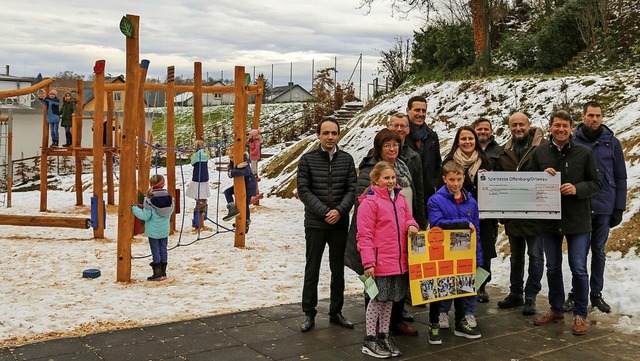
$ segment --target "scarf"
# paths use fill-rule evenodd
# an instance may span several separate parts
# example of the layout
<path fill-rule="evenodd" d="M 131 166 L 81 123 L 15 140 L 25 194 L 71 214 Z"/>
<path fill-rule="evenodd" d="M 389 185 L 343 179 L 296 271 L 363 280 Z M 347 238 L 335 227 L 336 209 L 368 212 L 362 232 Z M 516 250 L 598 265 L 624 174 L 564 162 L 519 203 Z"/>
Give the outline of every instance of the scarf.
<path fill-rule="evenodd" d="M 453 156 L 453 161 L 463 166 L 463 168 L 467 170 L 467 173 L 470 178 L 471 182 L 473 183 L 476 175 L 481 165 L 482 160 L 479 156 L 479 154 L 475 149 L 470 156 L 465 155 L 459 147 L 455 152 Z"/>
<path fill-rule="evenodd" d="M 426 136 L 427 132 L 427 127 L 426 123 L 421 124 L 423 125 L 418 126 L 414 124 L 411 122 L 409 122 L 410 132 L 409 131 L 409 136 L 414 143 L 416 144 L 418 149 L 421 150 L 421 140 Z"/>
<path fill-rule="evenodd" d="M 601 125 L 597 130 L 593 131 L 589 128 L 585 126 L 582 127 L 583 135 L 590 143 L 595 142 L 602 134 L 604 129 Z"/>
<path fill-rule="evenodd" d="M 531 133 L 528 133 L 527 136 L 521 139 L 516 139 L 514 136 L 513 140 L 512 149 L 516 155 L 518 161 L 520 161 L 524 155 L 531 146 L 531 142 L 533 137 L 532 138 Z"/>

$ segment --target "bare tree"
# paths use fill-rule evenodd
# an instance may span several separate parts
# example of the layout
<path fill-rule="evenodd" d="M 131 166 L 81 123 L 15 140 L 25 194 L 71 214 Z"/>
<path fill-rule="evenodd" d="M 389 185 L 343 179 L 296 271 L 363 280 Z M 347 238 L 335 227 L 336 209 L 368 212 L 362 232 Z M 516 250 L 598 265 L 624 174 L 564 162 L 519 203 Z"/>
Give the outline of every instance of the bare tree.
<path fill-rule="evenodd" d="M 381 58 L 379 62 L 381 69 L 377 69 L 379 74 L 385 74 L 392 89 L 394 89 L 398 87 L 405 81 L 410 69 L 410 59 L 411 51 L 409 38 L 405 39 L 401 37 L 395 37 L 396 42 L 390 51 L 380 51 Z"/>

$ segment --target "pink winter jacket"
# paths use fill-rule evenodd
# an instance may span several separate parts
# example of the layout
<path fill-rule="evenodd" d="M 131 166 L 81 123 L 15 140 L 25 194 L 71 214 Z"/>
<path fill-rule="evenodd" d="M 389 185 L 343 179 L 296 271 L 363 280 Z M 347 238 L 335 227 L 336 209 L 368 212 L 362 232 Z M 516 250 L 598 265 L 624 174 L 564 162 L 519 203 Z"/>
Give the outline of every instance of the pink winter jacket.
<path fill-rule="evenodd" d="M 384 276 L 399 275 L 408 272 L 407 237 L 408 227 L 412 225 L 419 229 L 418 224 L 412 216 L 411 209 L 408 205 L 406 199 L 400 192 L 400 186 L 394 189 L 395 197 L 393 202 L 386 188 L 372 186 L 366 194 L 360 196 L 357 217 L 357 248 L 361 255 L 364 269 L 375 267 L 375 276 Z"/>
<path fill-rule="evenodd" d="M 254 139 L 254 140 L 249 142 L 250 146 L 250 154 L 249 159 L 252 160 L 260 160 L 261 156 L 261 141 L 258 139 Z"/>

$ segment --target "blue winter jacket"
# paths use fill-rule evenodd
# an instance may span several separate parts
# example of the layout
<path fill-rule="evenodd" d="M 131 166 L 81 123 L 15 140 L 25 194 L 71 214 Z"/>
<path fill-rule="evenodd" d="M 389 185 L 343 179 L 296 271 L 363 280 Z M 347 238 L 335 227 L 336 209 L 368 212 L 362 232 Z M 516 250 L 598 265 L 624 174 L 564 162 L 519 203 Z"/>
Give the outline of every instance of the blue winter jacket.
<path fill-rule="evenodd" d="M 615 137 L 613 132 L 606 125 L 601 125 L 603 131 L 599 138 L 591 143 L 584 135 L 584 130 L 585 124 L 580 124 L 574 132 L 576 142 L 590 148 L 593 152 L 602 184 L 602 189 L 591 198 L 591 215 L 611 215 L 614 209 L 619 210 L 625 210 L 626 206 L 627 188 L 627 172 L 623 152 L 620 141 Z"/>
<path fill-rule="evenodd" d="M 59 99 L 55 98 L 48 98 L 40 99 L 39 100 L 42 104 L 46 106 L 47 110 L 47 115 L 46 115 L 48 123 L 56 123 L 60 121 Z"/>
<path fill-rule="evenodd" d="M 137 205 L 133 205 L 132 208 L 133 214 L 138 218 L 145 221 L 145 234 L 150 238 L 159 239 L 168 237 L 170 230 L 170 217 L 174 209 L 174 202 L 172 197 L 168 194 L 166 190 L 163 189 L 159 190 L 154 190 L 152 198 L 146 197 L 144 201 L 144 208 L 140 209 Z"/>
<path fill-rule="evenodd" d="M 251 199 L 249 198 L 257 195 L 257 184 L 255 176 L 251 169 L 249 164 L 243 168 L 234 167 L 232 160 L 230 163 L 229 177 L 238 177 L 240 176 L 245 177 L 245 186 L 247 198 L 248 202 Z M 245 161 L 248 162 L 247 156 L 244 157 Z"/>
<path fill-rule="evenodd" d="M 440 227 L 446 229 L 451 229 L 455 228 L 464 229 L 468 228 L 468 223 L 473 223 L 476 230 L 476 265 L 479 267 L 483 265 L 483 261 L 482 248 L 480 242 L 480 223 L 478 206 L 476 201 L 469 192 L 464 189 L 461 190 L 464 199 L 457 205 L 453 194 L 449 192 L 446 185 L 440 188 L 434 195 L 429 198 L 427 205 L 429 218 L 430 227 Z"/>
<path fill-rule="evenodd" d="M 209 182 L 208 163 L 209 157 L 207 152 L 203 149 L 200 149 L 192 155 L 190 159 L 190 162 L 193 167 L 192 181 L 197 182 Z"/>

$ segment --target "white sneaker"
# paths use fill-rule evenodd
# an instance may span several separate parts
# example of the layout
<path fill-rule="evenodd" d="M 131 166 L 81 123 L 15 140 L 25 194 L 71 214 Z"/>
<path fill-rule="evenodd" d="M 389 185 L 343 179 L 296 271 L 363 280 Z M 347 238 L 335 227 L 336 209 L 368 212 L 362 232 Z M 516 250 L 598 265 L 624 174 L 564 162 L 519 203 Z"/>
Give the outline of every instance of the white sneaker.
<path fill-rule="evenodd" d="M 447 329 L 450 327 L 449 322 L 449 317 L 448 313 L 444 312 L 441 312 L 439 316 L 439 325 L 440 329 Z"/>
<path fill-rule="evenodd" d="M 477 323 L 476 319 L 474 315 L 465 315 L 465 318 L 468 325 L 473 328 L 477 327 Z"/>

